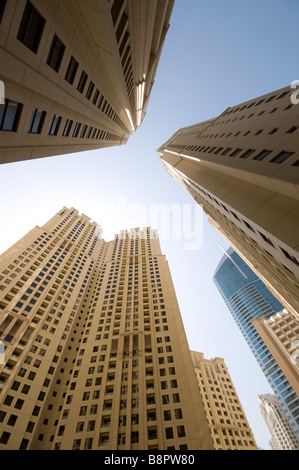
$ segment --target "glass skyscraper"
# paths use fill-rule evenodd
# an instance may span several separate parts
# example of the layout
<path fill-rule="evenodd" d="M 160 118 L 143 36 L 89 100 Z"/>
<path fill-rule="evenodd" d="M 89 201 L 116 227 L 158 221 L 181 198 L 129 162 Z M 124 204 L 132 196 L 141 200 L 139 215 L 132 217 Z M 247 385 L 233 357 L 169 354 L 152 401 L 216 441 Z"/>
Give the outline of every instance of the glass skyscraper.
<path fill-rule="evenodd" d="M 280 311 L 285 307 L 278 301 L 259 278 L 233 249 L 229 248 L 220 261 L 216 269 L 213 280 L 256 359 L 268 381 L 274 393 L 279 401 L 295 431 L 299 436 L 299 399 L 267 347 L 251 322 L 255 318 L 263 317 L 268 318 Z"/>

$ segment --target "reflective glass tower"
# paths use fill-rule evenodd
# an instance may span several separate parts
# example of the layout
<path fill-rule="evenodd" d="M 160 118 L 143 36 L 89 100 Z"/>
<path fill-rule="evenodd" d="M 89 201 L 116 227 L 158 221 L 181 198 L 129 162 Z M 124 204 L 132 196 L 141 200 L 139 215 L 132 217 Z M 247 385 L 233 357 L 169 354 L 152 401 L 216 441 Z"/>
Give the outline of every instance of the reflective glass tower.
<path fill-rule="evenodd" d="M 267 347 L 251 322 L 254 318 L 258 318 L 262 316 L 268 318 L 275 314 L 283 309 L 281 303 L 276 299 L 259 278 L 232 248 L 228 248 L 217 267 L 214 277 L 214 282 L 225 302 L 250 348 L 287 416 L 298 435 L 299 433 L 299 399 Z"/>

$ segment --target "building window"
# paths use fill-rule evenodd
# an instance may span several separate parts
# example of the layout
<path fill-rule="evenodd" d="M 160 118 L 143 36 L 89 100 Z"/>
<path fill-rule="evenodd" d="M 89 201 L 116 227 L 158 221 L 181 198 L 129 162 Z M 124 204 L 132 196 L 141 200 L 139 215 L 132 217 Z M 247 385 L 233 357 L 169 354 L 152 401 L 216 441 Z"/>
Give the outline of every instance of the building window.
<path fill-rule="evenodd" d="M 63 136 L 67 136 L 65 137 L 69 136 L 70 131 L 73 121 L 69 119 L 67 119 L 62 135 Z"/>
<path fill-rule="evenodd" d="M 229 155 L 233 157 L 238 155 L 238 154 L 243 150 L 239 148 L 235 150 Z"/>
<path fill-rule="evenodd" d="M 111 14 L 113 22 L 114 27 L 115 26 L 117 22 L 117 20 L 122 9 L 124 2 L 124 0 L 114 0 L 111 10 Z"/>
<path fill-rule="evenodd" d="M 165 431 L 166 439 L 172 439 L 174 437 L 173 432 L 173 428 L 171 427 L 167 427 L 169 428 L 165 428 Z"/>
<path fill-rule="evenodd" d="M 133 431 L 135 432 L 131 432 L 131 443 L 138 443 L 139 441 L 139 431 Z"/>
<path fill-rule="evenodd" d="M 65 76 L 65 80 L 71 84 L 73 84 L 77 71 L 79 65 L 75 58 L 72 56 L 70 60 L 68 68 Z"/>
<path fill-rule="evenodd" d="M 267 236 L 260 232 L 259 233 L 260 235 L 265 241 L 273 246 L 274 246 L 271 240 Z"/>
<path fill-rule="evenodd" d="M 272 154 L 272 151 L 268 150 L 264 150 L 258 154 L 254 159 L 254 160 L 258 160 L 260 161 L 267 157 L 271 152 Z"/>
<path fill-rule="evenodd" d="M 86 131 L 88 126 L 87 125 L 83 125 L 83 127 L 81 133 L 80 138 L 84 138 L 85 136 Z"/>
<path fill-rule="evenodd" d="M 243 154 L 239 157 L 241 158 L 245 158 L 246 159 L 256 151 L 254 150 L 250 149 L 248 150 Z"/>
<path fill-rule="evenodd" d="M 5 104 L 0 106 L 0 130 L 5 131 L 16 132 L 22 108 L 23 105 L 12 100 L 5 99 Z"/>
<path fill-rule="evenodd" d="M 227 148 L 226 150 L 221 153 L 221 155 L 226 155 L 233 149 L 231 148 Z"/>
<path fill-rule="evenodd" d="M 54 115 L 54 117 L 53 117 L 49 131 L 49 135 L 57 135 L 58 131 L 61 121 L 62 118 L 60 116 Z"/>
<path fill-rule="evenodd" d="M 94 104 L 96 104 L 97 101 L 100 93 L 98 89 L 95 91 L 95 92 L 92 102 Z"/>
<path fill-rule="evenodd" d="M 40 134 L 44 121 L 46 113 L 47 112 L 38 109 L 34 109 L 32 113 L 27 133 L 38 134 Z"/>
<path fill-rule="evenodd" d="M 74 129 L 72 136 L 73 137 L 77 137 L 78 135 L 78 133 L 80 129 L 81 125 L 81 123 L 77 122 Z"/>
<path fill-rule="evenodd" d="M 7 444 L 8 441 L 10 437 L 10 433 L 4 431 L 1 436 L 0 441 L 1 444 Z"/>
<path fill-rule="evenodd" d="M 180 438 L 181 437 L 185 437 L 185 430 L 183 425 L 179 426 L 177 428 L 178 437 Z"/>
<path fill-rule="evenodd" d="M 37 53 L 40 42 L 41 37 L 44 29 L 45 24 L 45 20 L 39 13 L 31 3 L 28 0 L 26 5 L 18 32 L 17 39 L 30 49 L 33 53 Z"/>
<path fill-rule="evenodd" d="M 91 82 L 90 83 L 87 90 L 86 97 L 88 99 L 90 99 L 95 85 L 93 84 L 95 83 Z"/>
<path fill-rule="evenodd" d="M 285 250 L 281 248 L 281 249 L 283 253 L 286 257 L 287 258 L 297 265 L 298 267 L 299 265 L 299 263 L 297 259 L 292 255 Z"/>
<path fill-rule="evenodd" d="M 285 161 L 294 154 L 294 152 L 290 152 L 282 151 L 276 157 L 271 160 L 271 162 L 278 163 L 283 163 Z"/>
<path fill-rule="evenodd" d="M 7 1 L 8 0 L 1 0 L 0 3 L 0 23 L 1 23 L 3 16 Z"/>
<path fill-rule="evenodd" d="M 63 56 L 65 50 L 65 46 L 55 33 L 52 43 L 47 60 L 47 64 L 54 70 L 58 72 L 60 67 Z"/>
<path fill-rule="evenodd" d="M 78 83 L 77 90 L 81 93 L 83 93 L 84 87 L 85 87 L 88 76 L 85 71 L 82 71 L 80 79 Z"/>

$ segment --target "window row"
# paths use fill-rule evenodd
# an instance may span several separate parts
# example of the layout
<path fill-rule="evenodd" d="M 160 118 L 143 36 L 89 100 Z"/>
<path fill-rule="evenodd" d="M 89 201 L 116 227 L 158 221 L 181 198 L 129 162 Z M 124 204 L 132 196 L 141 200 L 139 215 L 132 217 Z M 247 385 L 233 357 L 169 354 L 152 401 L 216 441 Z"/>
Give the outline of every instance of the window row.
<path fill-rule="evenodd" d="M 258 233 L 260 237 L 270 245 L 274 247 L 275 246 L 274 244 L 268 236 L 261 232 L 254 230 L 254 229 L 247 221 L 240 219 L 240 217 L 232 211 L 227 208 L 224 204 L 218 202 L 216 198 L 212 196 L 208 193 L 202 188 L 191 180 L 188 179 L 188 184 L 189 184 L 197 189 L 196 190 L 208 197 L 222 207 L 227 212 L 231 213 L 235 218 L 236 219 L 241 222 L 249 229 L 254 233 Z M 286 250 L 281 247 L 279 247 L 282 252 L 287 259 L 291 261 L 296 265 L 299 266 L 299 262 L 297 258 Z M 297 165 L 298 166 L 299 165 L 299 161 L 298 160 Z"/>
<path fill-rule="evenodd" d="M 61 135 L 64 137 L 83 138 L 105 140 L 120 140 L 119 136 L 113 134 L 109 132 L 78 122 L 74 123 L 74 121 L 70 119 L 66 119 Z M 5 104 L 0 106 L 0 131 L 16 132 L 23 108 L 23 104 L 9 99 L 5 99 Z M 32 111 L 27 133 L 32 134 L 41 134 L 47 112 L 37 108 Z M 57 136 L 62 122 L 62 116 L 54 115 L 51 121 L 48 131 L 48 135 Z"/>
<path fill-rule="evenodd" d="M 45 26 L 46 21 L 30 1 L 27 1 L 22 18 L 17 36 L 17 39 L 35 54 L 37 54 L 40 43 Z M 90 80 L 85 96 L 90 101 L 93 93 L 92 103 L 112 120 L 118 124 L 127 132 L 126 128 L 115 111 L 105 98 L 96 87 L 94 83 Z M 59 72 L 66 49 L 66 47 L 58 36 L 54 34 L 47 58 L 46 63 L 50 67 L 57 73 Z M 75 79 L 79 68 L 79 63 L 72 55 L 64 78 L 69 84 L 73 85 Z M 83 69 L 77 84 L 77 89 L 79 93 L 83 94 L 88 80 L 88 75 Z"/>
<path fill-rule="evenodd" d="M 196 151 L 204 153 L 212 153 L 216 155 L 221 155 L 233 157 L 239 156 L 237 157 L 241 158 L 246 159 L 253 155 L 256 151 L 256 149 L 247 149 L 245 150 L 241 148 L 234 149 L 231 147 L 226 147 L 228 148 L 213 146 L 215 147 L 197 146 L 188 146 L 188 150 Z M 274 163 L 283 163 L 296 153 L 284 150 L 277 153 L 270 161 Z M 262 161 L 271 154 L 273 154 L 272 150 L 263 149 L 265 150 L 259 151 L 257 155 L 253 157 L 253 160 Z M 293 166 L 299 166 L 299 160 L 295 162 L 294 161 Z"/>

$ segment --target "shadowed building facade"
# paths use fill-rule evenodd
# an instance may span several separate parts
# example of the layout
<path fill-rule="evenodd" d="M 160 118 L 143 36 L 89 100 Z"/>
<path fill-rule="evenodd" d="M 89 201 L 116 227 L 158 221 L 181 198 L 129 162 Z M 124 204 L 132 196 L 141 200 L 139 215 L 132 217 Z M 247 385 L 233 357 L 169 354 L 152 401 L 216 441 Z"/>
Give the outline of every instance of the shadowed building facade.
<path fill-rule="evenodd" d="M 288 87 L 278 90 L 229 108 L 216 118 L 178 130 L 158 151 L 166 169 L 170 174 L 203 208 L 211 223 L 263 281 L 271 291 L 290 312 L 299 318 L 299 124 L 298 105 L 294 103 L 293 96 L 294 90 Z"/>
<path fill-rule="evenodd" d="M 149 228 L 120 232 L 111 243 L 101 239 L 101 229 L 86 216 L 73 209 L 64 208 L 42 227 L 36 227 L 3 254 L 0 258 L 0 338 L 5 346 L 5 361 L 0 367 L 0 449 L 58 449 L 137 450 L 160 449 L 164 450 L 213 449 L 209 428 L 198 387 L 189 349 L 166 258 L 161 253 L 157 232 Z"/>
<path fill-rule="evenodd" d="M 175 0 L 153 0 L 91 0 L 87 2 L 80 0 L 3 0 L 0 5 L 0 58 L 2 65 L 0 79 L 6 102 L 0 106 L 0 164 L 125 144 L 130 135 L 143 122 L 154 81 Z"/>

